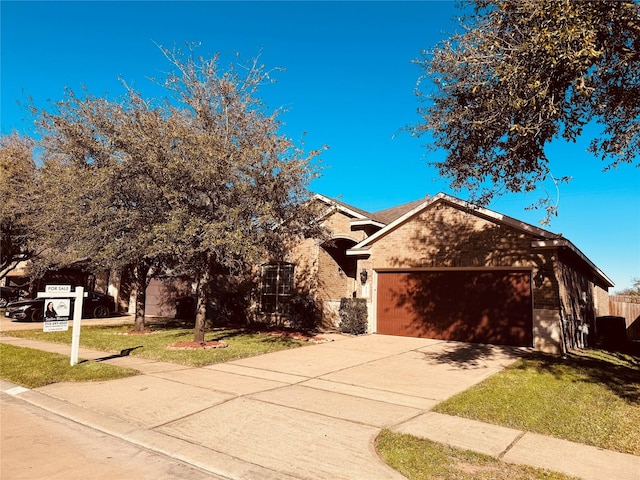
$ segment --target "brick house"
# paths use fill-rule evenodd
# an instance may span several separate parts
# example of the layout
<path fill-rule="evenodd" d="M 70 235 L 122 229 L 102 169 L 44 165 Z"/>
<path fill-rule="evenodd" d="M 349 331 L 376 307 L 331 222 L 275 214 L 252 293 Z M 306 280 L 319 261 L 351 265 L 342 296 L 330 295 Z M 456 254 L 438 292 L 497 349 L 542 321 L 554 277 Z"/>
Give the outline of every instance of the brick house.
<path fill-rule="evenodd" d="M 584 324 L 592 327 L 596 316 L 609 315 L 608 288 L 613 286 L 612 281 L 566 238 L 487 209 L 474 207 L 459 199 L 442 193 L 373 214 L 322 195 L 314 196 L 324 209 L 320 220 L 330 233 L 330 240 L 305 240 L 293 251 L 286 266 L 271 264 L 267 268 L 286 268 L 280 273 L 271 270 L 273 280 L 280 278 L 292 284 L 288 287 L 279 286 L 270 290 L 277 296 L 294 290 L 310 292 L 321 305 L 324 323 L 337 325 L 340 298 L 359 297 L 368 300 L 368 332 L 493 344 L 534 347 L 542 351 L 559 352 L 568 345 L 575 346 L 585 340 Z"/>

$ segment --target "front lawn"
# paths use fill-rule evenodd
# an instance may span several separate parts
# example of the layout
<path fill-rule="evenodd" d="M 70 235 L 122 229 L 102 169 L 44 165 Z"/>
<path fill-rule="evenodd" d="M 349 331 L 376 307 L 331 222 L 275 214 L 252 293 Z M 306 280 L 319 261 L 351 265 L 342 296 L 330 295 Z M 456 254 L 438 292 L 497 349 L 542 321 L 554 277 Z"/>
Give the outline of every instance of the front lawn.
<path fill-rule="evenodd" d="M 117 353 L 122 350 L 142 346 L 130 352 L 132 356 L 193 366 L 204 366 L 291 348 L 302 346 L 305 342 L 287 335 L 276 335 L 238 328 L 217 329 L 206 333 L 206 342 L 221 341 L 227 344 L 226 348 L 187 350 L 172 349 L 168 348 L 173 345 L 193 340 L 194 332 L 191 326 L 156 323 L 147 325 L 150 333 L 140 334 L 131 334 L 131 325 L 81 326 L 80 346 L 112 353 Z M 71 328 L 70 331 L 45 333 L 40 330 L 24 330 L 3 332 L 2 334 L 25 338 L 60 343 L 71 343 Z"/>
<path fill-rule="evenodd" d="M 436 406 L 433 411 L 460 416 L 526 431 L 534 432 L 607 449 L 640 456 L 640 356 L 599 350 L 585 350 L 571 354 L 565 360 L 557 356 L 536 354 L 521 360 L 478 385 Z"/>
<path fill-rule="evenodd" d="M 433 410 L 441 413 L 461 416 L 517 429 L 549 435 L 610 450 L 640 455 L 640 355 L 593 350 L 572 353 L 565 359 L 552 355 L 535 354 L 521 360 L 478 385 L 436 406 Z M 394 433 L 385 429 L 376 442 L 377 451 L 386 462 L 411 480 L 427 480 L 458 479 L 462 480 L 561 479 L 573 478 L 560 473 L 509 464 L 487 456 L 459 449 L 409 435 Z"/>
<path fill-rule="evenodd" d="M 82 362 L 72 367 L 68 356 L 0 343 L 0 377 L 13 383 L 29 388 L 38 388 L 52 383 L 63 382 L 101 381 L 129 377 L 140 373 L 136 370 L 102 363 L 90 362 Z"/>

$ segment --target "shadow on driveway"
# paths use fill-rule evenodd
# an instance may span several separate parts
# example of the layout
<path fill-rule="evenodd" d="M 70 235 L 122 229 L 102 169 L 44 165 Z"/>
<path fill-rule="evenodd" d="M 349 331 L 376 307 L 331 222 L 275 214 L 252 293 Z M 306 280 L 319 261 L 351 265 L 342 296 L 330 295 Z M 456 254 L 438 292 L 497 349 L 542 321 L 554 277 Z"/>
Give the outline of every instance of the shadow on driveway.
<path fill-rule="evenodd" d="M 496 357 L 504 357 L 511 360 L 522 357 L 524 353 L 523 349 L 519 349 L 514 347 L 467 343 L 459 343 L 449 342 L 449 348 L 443 351 L 431 351 L 423 352 L 425 359 L 430 362 L 443 363 L 454 366 L 460 369 L 469 369 L 486 368 L 488 360 L 496 360 Z"/>

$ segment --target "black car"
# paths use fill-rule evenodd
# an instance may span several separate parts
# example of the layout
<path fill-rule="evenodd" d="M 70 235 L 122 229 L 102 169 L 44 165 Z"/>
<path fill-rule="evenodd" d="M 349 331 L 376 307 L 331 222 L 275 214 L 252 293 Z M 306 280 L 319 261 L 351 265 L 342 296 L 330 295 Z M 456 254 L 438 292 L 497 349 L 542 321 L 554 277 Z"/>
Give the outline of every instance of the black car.
<path fill-rule="evenodd" d="M 6 307 L 4 316 L 18 320 L 39 321 L 43 320 L 45 298 L 38 298 L 34 299 L 27 299 L 9 303 Z M 88 292 L 83 302 L 83 307 L 82 318 L 103 318 L 108 316 L 115 311 L 115 299 L 111 296 L 93 292 Z"/>
<path fill-rule="evenodd" d="M 7 304 L 11 302 L 18 301 L 22 296 L 26 294 L 23 290 L 17 287 L 0 287 L 0 308 L 4 308 Z"/>

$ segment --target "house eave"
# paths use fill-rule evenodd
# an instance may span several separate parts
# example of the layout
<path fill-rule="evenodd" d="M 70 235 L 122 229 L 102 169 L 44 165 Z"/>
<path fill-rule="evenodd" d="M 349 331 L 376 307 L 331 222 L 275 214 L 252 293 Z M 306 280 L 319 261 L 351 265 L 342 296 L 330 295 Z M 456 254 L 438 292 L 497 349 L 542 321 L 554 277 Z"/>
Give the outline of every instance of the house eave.
<path fill-rule="evenodd" d="M 371 250 L 367 248 L 368 249 L 360 249 L 355 247 L 350 249 L 346 250 L 346 255 L 349 256 L 370 256 L 371 254 Z"/>
<path fill-rule="evenodd" d="M 602 284 L 612 288 L 615 284 L 584 254 L 568 240 L 559 235 L 485 208 L 474 205 L 443 193 L 440 193 L 420 204 L 347 251 L 347 255 L 371 255 L 371 245 L 378 239 L 394 229 L 421 211 L 430 206 L 442 202 L 457 206 L 474 214 L 496 222 L 508 226 L 537 238 L 539 240 L 533 240 L 531 244 L 532 248 L 566 248 L 573 252 L 593 273 Z"/>
<path fill-rule="evenodd" d="M 441 202 L 445 202 L 471 211 L 477 215 L 512 227 L 535 236 L 550 239 L 557 238 L 558 235 L 518 220 L 482 207 L 479 207 L 443 193 L 440 193 L 428 199 L 392 222 L 354 247 L 353 249 L 366 248 L 377 239 L 384 235 L 416 214 L 431 205 Z"/>
<path fill-rule="evenodd" d="M 342 212 L 356 219 L 361 220 L 366 220 L 367 217 L 361 213 L 348 207 L 347 205 L 337 202 L 330 198 L 320 194 L 314 194 L 313 198 L 321 201 L 329 206 L 323 217 L 325 217 L 337 210 Z"/>
<path fill-rule="evenodd" d="M 584 262 L 601 281 L 609 287 L 613 287 L 615 286 L 614 282 L 610 279 L 583 253 L 571 242 L 568 240 L 563 238 L 559 239 L 531 241 L 531 247 L 535 249 L 554 249 L 565 248 L 569 250 Z"/>
<path fill-rule="evenodd" d="M 383 223 L 375 220 L 369 219 L 358 219 L 356 220 L 352 220 L 350 223 L 351 227 L 361 227 L 372 226 L 376 227 L 383 228 L 387 225 Z"/>

